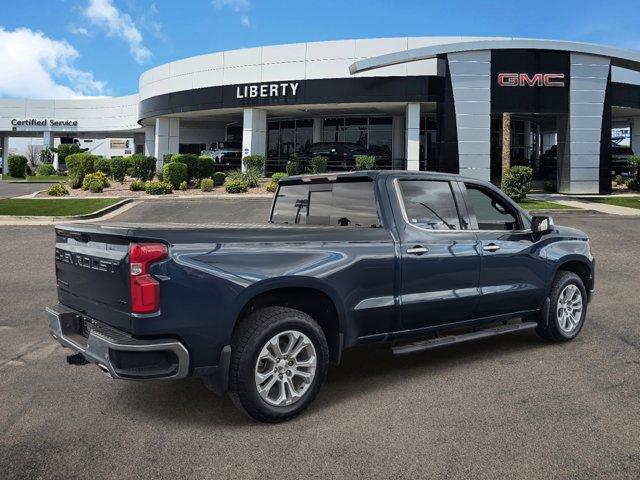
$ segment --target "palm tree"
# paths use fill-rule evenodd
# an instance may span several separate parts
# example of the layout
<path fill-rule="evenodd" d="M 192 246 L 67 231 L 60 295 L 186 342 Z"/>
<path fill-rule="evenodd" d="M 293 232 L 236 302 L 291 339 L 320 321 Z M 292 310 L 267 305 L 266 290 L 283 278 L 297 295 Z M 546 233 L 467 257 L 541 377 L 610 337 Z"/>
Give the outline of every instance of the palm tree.
<path fill-rule="evenodd" d="M 506 173 L 510 168 L 511 142 L 511 130 L 510 123 L 511 125 L 510 113 L 504 111 L 502 118 L 502 152 L 501 156 L 502 160 L 502 167 L 501 184 L 506 177 Z"/>

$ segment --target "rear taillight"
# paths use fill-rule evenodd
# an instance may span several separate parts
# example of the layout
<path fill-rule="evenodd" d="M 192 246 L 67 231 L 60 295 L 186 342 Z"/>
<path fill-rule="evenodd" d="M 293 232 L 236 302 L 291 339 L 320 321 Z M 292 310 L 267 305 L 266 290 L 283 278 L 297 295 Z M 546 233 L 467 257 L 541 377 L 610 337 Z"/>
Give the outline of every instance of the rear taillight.
<path fill-rule="evenodd" d="M 130 287 L 131 309 L 131 313 L 145 314 L 157 312 L 160 308 L 160 286 L 158 281 L 149 274 L 149 269 L 152 263 L 165 259 L 168 255 L 167 248 L 164 244 L 156 243 L 131 243 L 129 249 L 129 275 Z"/>

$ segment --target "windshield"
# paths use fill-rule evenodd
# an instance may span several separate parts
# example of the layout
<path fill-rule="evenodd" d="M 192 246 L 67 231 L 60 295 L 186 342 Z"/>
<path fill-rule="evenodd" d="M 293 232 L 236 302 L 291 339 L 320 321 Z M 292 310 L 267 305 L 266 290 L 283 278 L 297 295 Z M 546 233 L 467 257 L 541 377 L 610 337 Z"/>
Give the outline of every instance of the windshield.
<path fill-rule="evenodd" d="M 373 182 L 369 179 L 365 179 L 369 181 L 327 183 L 319 184 L 304 184 L 284 185 L 280 187 L 274 206 L 271 219 L 272 223 L 299 225 L 321 225 L 363 227 L 380 227 L 381 223 L 379 217 L 374 193 Z"/>

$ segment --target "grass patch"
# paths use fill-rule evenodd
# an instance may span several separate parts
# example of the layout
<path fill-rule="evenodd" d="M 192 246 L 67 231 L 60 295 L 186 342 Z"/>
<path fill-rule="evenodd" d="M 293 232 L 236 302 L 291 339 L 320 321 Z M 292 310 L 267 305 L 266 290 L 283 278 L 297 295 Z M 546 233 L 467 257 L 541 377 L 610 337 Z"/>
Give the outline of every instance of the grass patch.
<path fill-rule="evenodd" d="M 518 203 L 523 209 L 528 211 L 535 210 L 575 210 L 575 207 L 568 206 L 553 202 L 547 201 L 538 200 L 530 199 L 527 199 Z"/>
<path fill-rule="evenodd" d="M 91 213 L 111 205 L 121 200 L 116 198 L 92 199 L 79 199 L 0 199 L 0 215 L 29 216 L 71 216 Z"/>
<path fill-rule="evenodd" d="M 640 196 L 619 197 L 611 196 L 613 197 L 593 198 L 582 198 L 583 200 L 587 200 L 591 202 L 601 203 L 616 206 L 640 209 Z"/>
<path fill-rule="evenodd" d="M 13 177 L 9 175 L 2 175 L 2 180 L 5 181 L 40 182 L 64 182 L 68 180 L 66 176 L 57 175 L 41 176 L 37 175 L 31 176 L 27 176 L 25 180 L 25 178 L 19 178 Z"/>

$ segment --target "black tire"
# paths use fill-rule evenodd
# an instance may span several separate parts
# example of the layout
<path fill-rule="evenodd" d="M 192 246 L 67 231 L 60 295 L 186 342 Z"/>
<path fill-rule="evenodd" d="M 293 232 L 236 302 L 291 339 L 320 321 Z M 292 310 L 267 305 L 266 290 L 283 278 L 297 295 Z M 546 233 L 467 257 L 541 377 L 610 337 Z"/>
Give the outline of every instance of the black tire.
<path fill-rule="evenodd" d="M 584 324 L 587 313 L 587 293 L 581 278 L 573 272 L 560 270 L 557 274 L 551 287 L 548 320 L 546 325 L 542 319 L 540 325 L 535 329 L 539 336 L 547 340 L 557 342 L 567 342 L 573 340 L 580 332 Z M 582 309 L 581 316 L 577 324 L 572 331 L 568 332 L 561 328 L 557 310 L 558 299 L 561 293 L 567 286 L 572 284 L 577 287 L 582 297 Z"/>
<path fill-rule="evenodd" d="M 329 361 L 329 353 L 327 341 L 321 328 L 309 315 L 294 309 L 282 307 L 266 307 L 254 312 L 242 320 L 234 332 L 229 377 L 229 394 L 235 405 L 253 419 L 268 423 L 276 423 L 289 420 L 300 414 L 314 400 L 327 376 Z M 315 349 L 317 362 L 314 378 L 309 385 L 305 385 L 306 390 L 296 402 L 285 406 L 276 406 L 268 403 L 258 393 L 254 376 L 258 356 L 264 345 L 276 334 L 289 330 L 295 330 L 304 334 L 311 340 Z"/>

